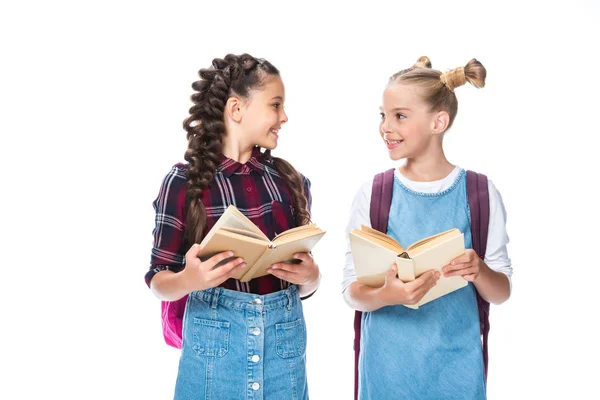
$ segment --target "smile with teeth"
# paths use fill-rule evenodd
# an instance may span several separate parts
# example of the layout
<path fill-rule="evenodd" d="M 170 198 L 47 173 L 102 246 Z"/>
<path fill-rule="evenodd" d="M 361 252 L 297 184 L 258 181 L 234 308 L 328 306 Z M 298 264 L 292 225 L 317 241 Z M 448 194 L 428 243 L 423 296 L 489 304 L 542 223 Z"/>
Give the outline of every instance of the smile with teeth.
<path fill-rule="evenodd" d="M 391 145 L 398 144 L 404 141 L 402 140 L 398 140 L 394 141 L 388 140 L 386 139 L 385 141 L 387 145 Z"/>
<path fill-rule="evenodd" d="M 270 132 L 276 135 L 278 135 L 279 129 L 271 129 Z"/>

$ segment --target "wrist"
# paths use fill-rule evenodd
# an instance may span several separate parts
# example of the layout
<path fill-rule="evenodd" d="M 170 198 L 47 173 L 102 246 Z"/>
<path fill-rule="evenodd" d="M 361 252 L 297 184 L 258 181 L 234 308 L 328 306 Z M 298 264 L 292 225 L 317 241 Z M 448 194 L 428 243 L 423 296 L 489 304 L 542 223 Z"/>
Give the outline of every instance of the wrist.
<path fill-rule="evenodd" d="M 312 282 L 308 282 L 304 284 L 297 285 L 299 294 L 302 297 L 306 297 L 313 294 L 317 290 L 320 283 L 320 274 L 319 277 L 316 281 Z"/>
<path fill-rule="evenodd" d="M 315 289 L 320 285 L 321 277 L 320 271 L 316 276 L 311 279 L 304 284 L 299 286 L 312 290 L 311 291 L 317 290 Z"/>
<path fill-rule="evenodd" d="M 483 280 L 487 279 L 491 271 L 491 269 L 482 261 L 484 260 L 479 259 L 479 272 L 477 276 L 473 282 L 474 284 L 479 283 Z"/>
<path fill-rule="evenodd" d="M 388 291 L 383 288 L 386 286 L 382 286 L 382 287 L 374 289 L 373 293 L 375 298 L 379 299 L 379 300 L 381 307 L 393 305 L 395 304 L 389 296 Z"/>
<path fill-rule="evenodd" d="M 177 273 L 175 277 L 173 278 L 177 280 L 177 286 L 179 287 L 188 294 L 194 291 L 195 290 L 202 290 L 202 288 L 196 288 L 192 287 L 192 284 L 193 280 L 188 278 L 189 271 L 185 266 L 184 268 L 181 272 Z"/>

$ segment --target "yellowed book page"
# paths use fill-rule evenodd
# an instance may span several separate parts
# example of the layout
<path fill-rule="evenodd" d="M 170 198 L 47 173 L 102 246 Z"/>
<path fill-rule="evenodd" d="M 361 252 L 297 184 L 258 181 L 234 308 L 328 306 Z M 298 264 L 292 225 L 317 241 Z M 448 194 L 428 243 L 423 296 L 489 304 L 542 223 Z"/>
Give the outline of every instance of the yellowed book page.
<path fill-rule="evenodd" d="M 361 231 L 357 229 L 353 229 L 351 233 L 368 241 L 375 243 L 379 246 L 383 247 L 391 251 L 392 251 L 398 255 L 402 252 L 401 247 L 399 247 L 394 243 L 377 236 L 369 234 L 369 233 Z"/>
<path fill-rule="evenodd" d="M 377 237 L 379 239 L 385 241 L 396 248 L 399 255 L 405 251 L 401 244 L 396 241 L 395 239 L 390 236 L 379 231 L 364 225 L 361 225 L 361 231 L 371 236 Z"/>
<path fill-rule="evenodd" d="M 268 244 L 263 241 L 221 229 L 214 234 L 210 241 L 207 242 L 200 253 L 199 256 L 203 261 L 215 255 L 224 251 L 234 251 L 234 257 L 241 257 L 245 260 L 247 267 L 243 269 L 237 274 L 233 276 L 238 280 L 258 260 L 268 247 Z M 226 260 L 217 265 L 220 266 L 226 262 Z"/>
<path fill-rule="evenodd" d="M 421 240 L 410 245 L 407 249 L 407 253 L 412 257 L 427 249 L 436 245 L 441 242 L 448 240 L 461 234 L 459 230 L 455 228 L 438 234 L 437 234 Z"/>
<path fill-rule="evenodd" d="M 264 264 L 271 256 L 275 249 L 269 246 L 260 257 L 254 264 L 248 266 L 245 270 L 241 277 L 237 279 L 243 282 L 247 282 L 254 278 L 259 276 L 255 276 L 260 266 Z"/>
<path fill-rule="evenodd" d="M 295 241 L 286 243 L 280 244 L 273 248 L 269 248 L 244 276 L 240 279 L 245 282 L 268 274 L 267 270 L 273 265 L 271 264 L 294 260 L 293 254 L 298 253 L 305 253 L 310 252 L 317 243 L 323 236 L 326 232 L 321 232 L 321 233 Z"/>
<path fill-rule="evenodd" d="M 433 269 L 441 272 L 441 268 L 448 264 L 455 258 L 465 253 L 464 236 L 461 232 L 461 234 L 427 249 L 413 258 L 415 265 L 415 275 L 418 276 L 427 271 Z M 444 277 L 442 273 L 441 276 L 434 287 L 424 296 L 418 304 L 420 306 L 466 286 L 467 282 L 461 277 Z"/>
<path fill-rule="evenodd" d="M 413 257 L 416 278 L 431 268 L 441 272 L 441 268 L 448 264 L 455 258 L 465 253 L 464 236 L 465 235 L 461 234 L 451 239 L 441 243 L 422 252 Z"/>
<path fill-rule="evenodd" d="M 398 255 L 396 251 L 387 247 L 389 244 L 379 241 L 373 241 L 372 237 L 363 238 L 362 232 L 354 229 L 349 235 L 351 249 L 356 275 L 359 282 L 372 287 L 381 287 L 385 280 L 384 275 L 393 265 Z"/>
<path fill-rule="evenodd" d="M 264 235 L 258 235 L 257 233 L 250 231 L 242 229 L 232 228 L 226 227 L 222 227 L 221 230 L 238 234 L 247 237 L 253 238 L 261 241 L 265 243 L 265 245 L 269 245 L 269 241 L 264 239 Z"/>
<path fill-rule="evenodd" d="M 217 221 L 215 224 L 203 239 L 201 243 L 203 245 L 208 242 L 215 233 L 222 227 L 244 230 L 252 232 L 259 236 L 261 236 L 264 240 L 269 241 L 268 237 L 253 223 L 246 217 L 234 206 L 229 206 Z"/>
<path fill-rule="evenodd" d="M 293 228 L 280 233 L 276 235 L 272 242 L 274 242 L 280 238 L 302 231 L 314 229 L 317 226 L 314 224 L 306 224 L 308 225 L 304 225 Z"/>
<path fill-rule="evenodd" d="M 276 238 L 272 241 L 274 248 L 291 242 L 300 241 L 313 236 L 321 235 L 322 236 L 325 232 L 315 226 L 314 226 L 309 229 L 305 229 L 294 232 L 287 235 L 280 236 Z"/>

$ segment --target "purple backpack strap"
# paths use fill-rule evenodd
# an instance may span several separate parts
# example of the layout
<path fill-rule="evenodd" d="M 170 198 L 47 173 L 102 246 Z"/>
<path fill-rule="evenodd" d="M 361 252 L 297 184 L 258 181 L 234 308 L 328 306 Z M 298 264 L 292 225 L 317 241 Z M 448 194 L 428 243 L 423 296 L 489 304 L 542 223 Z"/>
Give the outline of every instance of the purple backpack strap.
<path fill-rule="evenodd" d="M 489 198 L 488 181 L 485 175 L 476 173 L 472 171 L 467 171 L 467 194 L 471 218 L 471 227 L 473 248 L 480 258 L 484 260 L 487 243 L 489 220 Z M 488 337 L 490 326 L 489 320 L 490 304 L 482 298 L 478 292 L 476 292 L 477 298 L 482 339 L 482 346 L 485 376 L 487 380 L 488 364 Z"/>
<path fill-rule="evenodd" d="M 394 169 L 390 169 L 382 173 L 377 174 L 374 179 L 372 187 L 372 192 L 370 206 L 370 220 L 372 228 L 384 233 L 387 233 L 387 227 L 391 205 L 393 189 Z M 355 361 L 354 370 L 354 399 L 358 400 L 358 368 L 360 349 L 360 344 L 361 324 L 362 312 L 356 311 L 354 322 L 355 337 L 354 342 Z"/>

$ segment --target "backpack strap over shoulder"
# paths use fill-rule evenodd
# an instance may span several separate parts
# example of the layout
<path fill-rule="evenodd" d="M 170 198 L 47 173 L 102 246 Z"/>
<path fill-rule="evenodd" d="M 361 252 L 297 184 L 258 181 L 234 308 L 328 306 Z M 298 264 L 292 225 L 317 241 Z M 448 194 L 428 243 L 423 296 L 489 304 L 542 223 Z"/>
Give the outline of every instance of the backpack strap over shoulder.
<path fill-rule="evenodd" d="M 372 192 L 370 206 L 370 220 L 372 228 L 377 230 L 383 233 L 387 233 L 387 227 L 391 205 L 393 189 L 394 169 L 390 169 L 382 173 L 377 174 L 374 179 L 372 187 Z"/>
<path fill-rule="evenodd" d="M 488 180 L 485 175 L 476 173 L 472 171 L 467 171 L 467 194 L 471 219 L 471 227 L 473 248 L 479 257 L 483 260 L 486 252 L 490 212 L 489 203 L 489 195 Z M 477 291 L 477 298 L 480 323 L 480 329 L 482 337 L 482 347 L 485 376 L 487 379 L 488 365 L 488 339 L 490 327 L 489 316 L 490 308 L 490 304 L 482 298 Z"/>
<path fill-rule="evenodd" d="M 485 175 L 476 173 L 472 171 L 467 171 L 467 194 L 471 215 L 471 225 L 473 244 L 473 248 L 480 258 L 484 258 L 487 245 L 487 238 L 490 212 L 489 205 L 489 194 L 487 178 Z"/>

